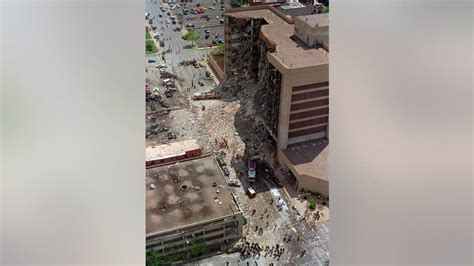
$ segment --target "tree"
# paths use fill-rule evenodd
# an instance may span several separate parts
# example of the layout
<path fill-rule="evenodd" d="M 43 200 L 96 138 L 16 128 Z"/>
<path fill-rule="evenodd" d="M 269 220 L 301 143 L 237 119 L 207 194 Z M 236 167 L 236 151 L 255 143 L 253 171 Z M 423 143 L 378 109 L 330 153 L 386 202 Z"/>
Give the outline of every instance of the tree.
<path fill-rule="evenodd" d="M 223 55 L 224 53 L 224 51 L 225 47 L 223 43 L 222 44 L 218 44 L 217 48 L 216 48 L 211 52 L 213 56 L 214 55 Z"/>
<path fill-rule="evenodd" d="M 329 13 L 330 11 L 330 10 L 329 6 L 325 6 L 323 12 L 324 13 Z"/>
<path fill-rule="evenodd" d="M 311 210 L 313 210 L 317 207 L 316 206 L 317 203 L 315 199 L 311 199 L 310 201 L 309 199 L 308 206 Z"/>
<path fill-rule="evenodd" d="M 194 46 L 194 42 L 199 39 L 199 35 L 194 29 L 190 29 L 185 36 L 185 38 L 187 41 L 191 41 Z"/>
<path fill-rule="evenodd" d="M 231 4 L 232 6 L 236 6 L 245 5 L 250 3 L 250 0 L 231 0 Z"/>
<path fill-rule="evenodd" d="M 208 251 L 209 250 L 209 246 L 207 244 L 205 240 L 200 240 L 191 244 L 191 253 L 192 257 L 197 257 L 202 255 Z"/>
<path fill-rule="evenodd" d="M 161 255 L 157 252 L 159 251 L 150 251 L 146 252 L 146 266 L 160 266 L 162 261 Z"/>

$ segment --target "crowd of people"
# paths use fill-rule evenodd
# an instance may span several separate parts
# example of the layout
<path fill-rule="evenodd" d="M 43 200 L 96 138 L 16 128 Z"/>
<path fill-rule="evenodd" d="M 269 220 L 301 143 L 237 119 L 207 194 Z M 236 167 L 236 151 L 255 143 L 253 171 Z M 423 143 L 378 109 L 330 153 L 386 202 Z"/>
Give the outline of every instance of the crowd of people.
<path fill-rule="evenodd" d="M 240 259 L 244 260 L 251 257 L 255 257 L 259 258 L 260 257 L 260 253 L 262 250 L 262 249 L 259 244 L 254 242 L 252 243 L 245 241 L 245 242 L 241 248 L 240 251 Z"/>

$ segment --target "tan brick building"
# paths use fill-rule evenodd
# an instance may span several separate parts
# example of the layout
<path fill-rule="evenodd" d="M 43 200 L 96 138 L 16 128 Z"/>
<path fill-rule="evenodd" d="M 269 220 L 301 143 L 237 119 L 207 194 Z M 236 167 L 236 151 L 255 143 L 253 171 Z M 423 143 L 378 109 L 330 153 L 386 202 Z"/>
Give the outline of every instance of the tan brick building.
<path fill-rule="evenodd" d="M 272 7 L 251 7 L 227 10 L 225 20 L 226 45 L 225 54 L 225 71 L 227 78 L 244 73 L 249 77 L 253 77 L 260 85 L 258 89 L 264 91 L 255 104 L 257 111 L 263 118 L 266 129 L 275 140 L 277 157 L 282 168 L 290 172 L 295 180 L 295 186 L 299 189 L 305 188 L 325 195 L 329 195 L 328 152 L 329 89 L 329 57 L 328 14 L 310 15 L 291 19 Z"/>

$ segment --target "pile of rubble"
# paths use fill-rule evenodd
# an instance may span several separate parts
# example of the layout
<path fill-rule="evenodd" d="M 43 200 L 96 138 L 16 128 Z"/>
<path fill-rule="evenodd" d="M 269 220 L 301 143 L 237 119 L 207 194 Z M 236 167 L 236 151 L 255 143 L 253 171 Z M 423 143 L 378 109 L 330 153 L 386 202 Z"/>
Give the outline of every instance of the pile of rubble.
<path fill-rule="evenodd" d="M 146 117 L 146 137 L 147 139 L 151 137 L 152 136 L 157 135 L 160 133 L 166 132 L 169 130 L 165 125 L 165 117 L 168 112 L 155 112 L 148 114 Z"/>

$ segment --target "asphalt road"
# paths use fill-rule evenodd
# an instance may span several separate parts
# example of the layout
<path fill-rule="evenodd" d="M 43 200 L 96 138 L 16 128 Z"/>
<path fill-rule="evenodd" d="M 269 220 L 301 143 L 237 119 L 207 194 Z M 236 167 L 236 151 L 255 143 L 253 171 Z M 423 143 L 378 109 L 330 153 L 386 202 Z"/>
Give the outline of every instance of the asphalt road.
<path fill-rule="evenodd" d="M 220 21 L 224 16 L 225 9 L 230 8 L 230 4 L 223 4 L 223 7 L 220 1 L 216 1 L 215 5 L 212 1 L 208 1 L 203 0 L 193 3 L 187 3 L 187 5 L 179 7 L 172 11 L 177 15 L 179 14 L 184 26 L 189 24 L 193 24 L 198 33 L 200 37 L 197 42 L 198 46 L 207 46 L 216 45 L 212 43 L 212 39 L 223 39 L 223 25 Z M 200 7 L 203 7 L 207 9 L 204 14 L 193 14 L 189 13 L 186 15 L 182 15 L 182 11 L 185 9 L 191 10 L 193 8 L 197 9 L 197 3 L 200 3 Z M 204 37 L 206 36 L 205 30 L 209 30 L 210 31 L 208 40 Z M 206 19 L 205 16 L 209 16 L 209 20 Z"/>
<path fill-rule="evenodd" d="M 180 61 L 195 59 L 201 63 L 212 49 L 199 49 L 195 48 L 189 49 L 184 49 L 184 46 L 190 44 L 189 42 L 182 39 L 183 32 L 179 31 L 174 31 L 175 28 L 180 27 L 180 25 L 166 24 L 165 22 L 169 17 L 165 14 L 170 10 L 168 3 L 162 3 L 161 0 L 148 0 L 146 4 L 146 12 L 150 14 L 149 18 L 153 21 L 153 25 L 158 27 L 155 32 L 159 34 L 165 45 L 161 49 L 163 52 L 169 49 L 173 52 L 164 54 L 165 61 L 163 60 L 161 54 L 153 57 L 148 57 L 147 60 L 150 59 L 156 60 L 157 63 L 153 63 L 150 65 L 154 65 L 163 63 L 169 66 L 171 72 L 177 75 L 181 78 L 182 93 L 189 97 L 195 92 L 201 92 L 208 91 L 213 88 L 214 84 L 212 80 L 205 79 L 205 74 L 206 70 L 204 67 L 196 68 L 193 66 L 179 66 Z M 159 8 L 163 6 L 165 8 L 164 17 L 159 17 L 158 14 L 163 13 Z M 187 91 L 186 88 L 191 88 L 192 84 L 196 85 L 196 89 Z M 199 86 L 198 83 L 199 79 L 203 82 L 205 86 Z"/>

